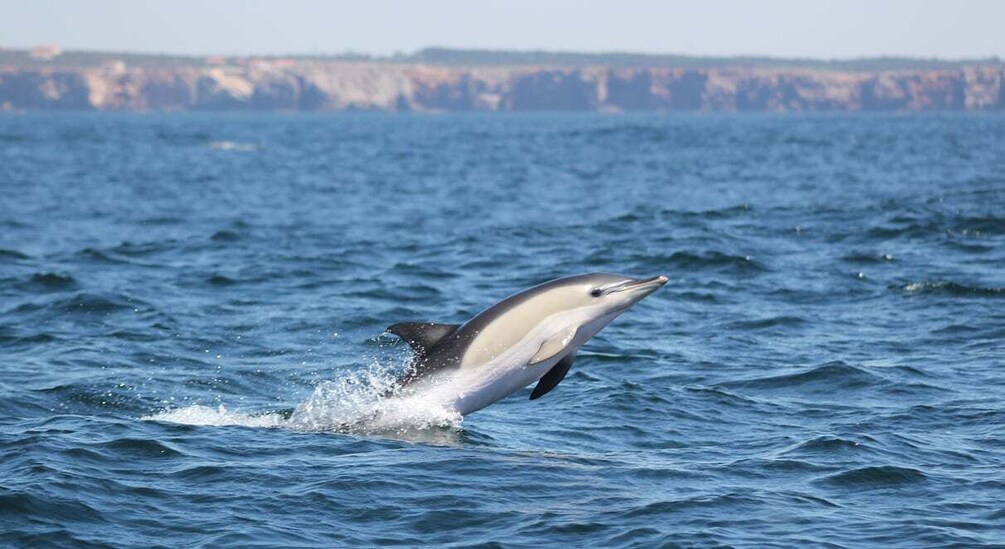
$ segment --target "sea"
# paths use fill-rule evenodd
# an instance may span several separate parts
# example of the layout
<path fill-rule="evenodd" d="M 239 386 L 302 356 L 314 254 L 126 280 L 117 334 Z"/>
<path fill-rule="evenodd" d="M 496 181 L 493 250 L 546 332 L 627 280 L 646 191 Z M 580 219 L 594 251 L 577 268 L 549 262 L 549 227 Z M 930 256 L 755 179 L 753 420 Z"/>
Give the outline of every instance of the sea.
<path fill-rule="evenodd" d="M 7 113 L 0 116 L 0 547 L 624 546 L 867 547 L 1004 546 L 1005 542 L 1005 117 L 1000 114 L 488 114 Z M 552 393 L 531 402 L 530 387 L 467 417 L 433 406 L 390 407 L 383 395 L 410 360 L 409 347 L 384 330 L 402 320 L 461 323 L 509 295 L 557 277 L 590 272 L 669 277 L 670 281 L 583 346 L 569 375 Z M 343 426 L 378 411 L 382 421 L 347 430 Z"/>

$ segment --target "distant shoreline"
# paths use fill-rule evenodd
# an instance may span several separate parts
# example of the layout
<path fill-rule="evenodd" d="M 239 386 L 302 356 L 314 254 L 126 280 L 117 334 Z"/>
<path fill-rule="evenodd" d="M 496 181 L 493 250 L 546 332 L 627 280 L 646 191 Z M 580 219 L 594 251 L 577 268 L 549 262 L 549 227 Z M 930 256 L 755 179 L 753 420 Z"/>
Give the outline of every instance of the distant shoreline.
<path fill-rule="evenodd" d="M 352 54 L 329 56 L 187 56 L 63 50 L 52 44 L 28 50 L 0 50 L 0 110 L 155 111 L 355 111 L 417 112 L 517 112 L 540 111 L 614 112 L 878 112 L 1005 111 L 1005 63 L 996 58 L 980 60 L 948 60 L 887 57 L 849 60 L 786 59 L 761 57 L 706 57 L 621 53 L 520 52 L 429 48 L 415 53 L 381 57 Z"/>
<path fill-rule="evenodd" d="M 102 63 L 121 60 L 135 67 L 151 68 L 200 67 L 214 66 L 223 63 L 240 65 L 252 60 L 310 62 L 361 62 L 385 64 L 419 64 L 449 67 L 514 67 L 543 66 L 561 68 L 603 67 L 618 68 L 673 68 L 696 69 L 730 68 L 763 69 L 795 69 L 855 71 L 948 70 L 977 66 L 1005 66 L 1005 60 L 996 57 L 953 59 L 895 56 L 880 56 L 839 59 L 778 57 L 757 55 L 707 56 L 629 52 L 590 52 L 531 50 L 498 50 L 431 47 L 408 53 L 381 55 L 351 52 L 334 54 L 202 55 L 96 50 L 66 50 L 49 59 L 33 57 L 33 49 L 0 47 L 0 67 L 26 69 L 30 68 L 53 67 L 82 69 L 99 67 Z M 35 50 L 54 47 L 59 46 L 38 46 Z"/>

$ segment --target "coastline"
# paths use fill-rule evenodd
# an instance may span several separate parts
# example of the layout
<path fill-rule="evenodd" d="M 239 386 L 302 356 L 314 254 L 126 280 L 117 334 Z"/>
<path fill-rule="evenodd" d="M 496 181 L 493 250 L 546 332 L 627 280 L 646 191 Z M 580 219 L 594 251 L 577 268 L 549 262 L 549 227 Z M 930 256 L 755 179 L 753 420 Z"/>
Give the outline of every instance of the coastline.
<path fill-rule="evenodd" d="M 435 112 L 524 112 L 547 111 L 594 112 L 884 112 L 1005 111 L 1005 65 L 993 59 L 959 63 L 918 60 L 864 60 L 842 62 L 782 60 L 710 59 L 704 65 L 692 58 L 628 58 L 585 54 L 570 61 L 544 55 L 528 58 L 540 64 L 493 63 L 488 53 L 480 56 L 433 58 L 417 54 L 405 59 L 336 58 L 178 57 L 66 52 L 44 60 L 3 50 L 0 54 L 0 111 L 45 110 L 103 111 L 327 111 Z"/>

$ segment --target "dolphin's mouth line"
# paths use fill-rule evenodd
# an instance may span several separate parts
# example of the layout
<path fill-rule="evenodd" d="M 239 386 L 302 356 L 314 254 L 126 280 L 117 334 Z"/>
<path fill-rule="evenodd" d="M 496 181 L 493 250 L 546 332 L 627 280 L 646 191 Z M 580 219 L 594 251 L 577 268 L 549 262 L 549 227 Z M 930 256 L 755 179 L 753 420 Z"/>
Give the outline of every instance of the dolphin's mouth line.
<path fill-rule="evenodd" d="M 607 289 L 605 293 L 616 293 L 633 290 L 649 289 L 650 288 L 655 289 L 662 286 L 669 280 L 665 275 L 659 275 L 646 279 L 624 283 Z"/>

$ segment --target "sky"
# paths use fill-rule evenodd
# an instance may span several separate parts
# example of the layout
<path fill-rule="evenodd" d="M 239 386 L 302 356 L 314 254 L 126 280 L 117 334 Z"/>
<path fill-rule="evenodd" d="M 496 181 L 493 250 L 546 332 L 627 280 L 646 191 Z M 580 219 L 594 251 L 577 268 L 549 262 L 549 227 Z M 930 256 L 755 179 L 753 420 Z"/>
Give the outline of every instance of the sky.
<path fill-rule="evenodd" d="M 705 0 L 699 1 L 613 0 L 609 1 L 569 0 L 359 0 L 355 1 L 281 0 L 0 0 L 0 47 L 23 48 L 42 43 L 57 43 L 68 49 L 108 50 L 192 54 L 321 54 L 353 52 L 381 55 L 411 52 L 429 46 L 493 49 L 667 53 L 693 55 L 763 55 L 784 57 L 849 58 L 885 55 L 950 58 L 1005 57 L 1005 1 L 989 0 Z"/>

